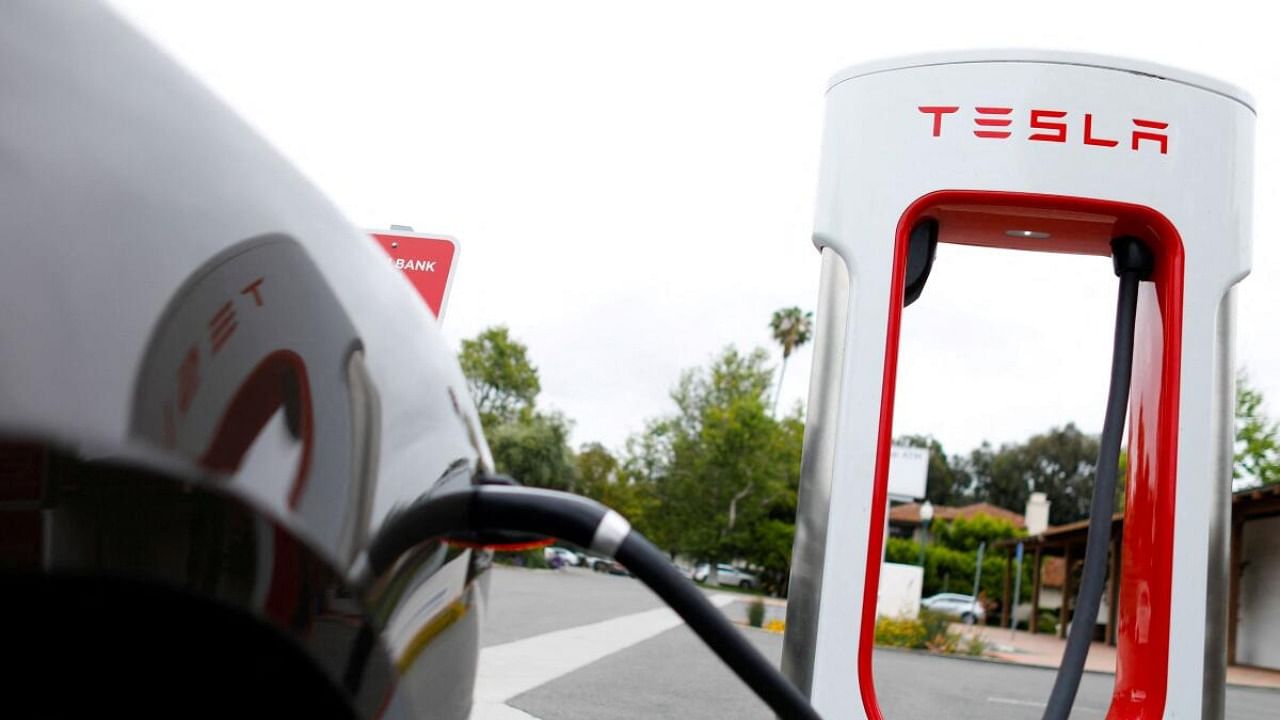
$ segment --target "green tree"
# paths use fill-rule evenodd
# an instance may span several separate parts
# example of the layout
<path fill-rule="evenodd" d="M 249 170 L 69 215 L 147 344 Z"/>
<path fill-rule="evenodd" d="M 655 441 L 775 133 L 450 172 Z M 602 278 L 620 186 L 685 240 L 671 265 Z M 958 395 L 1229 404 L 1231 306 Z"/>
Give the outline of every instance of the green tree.
<path fill-rule="evenodd" d="M 975 551 L 982 542 L 989 546 L 996 541 L 1024 536 L 1026 532 L 1008 520 L 979 513 L 969 517 L 962 517 L 938 523 L 931 528 L 931 541 L 941 546 L 966 552 Z"/>
<path fill-rule="evenodd" d="M 893 444 L 928 449 L 929 453 L 926 487 L 926 497 L 934 505 L 957 506 L 973 501 L 970 490 L 971 478 L 965 468 L 963 458 L 958 457 L 949 460 L 940 442 L 928 435 L 905 435 L 895 439 Z"/>
<path fill-rule="evenodd" d="M 525 417 L 498 425 L 486 433 L 497 471 L 509 475 L 526 486 L 564 490 L 575 490 L 575 472 L 573 455 L 567 444 L 570 424 L 560 413 L 530 412 Z"/>
<path fill-rule="evenodd" d="M 526 346 L 510 337 L 508 328 L 500 325 L 484 329 L 476 338 L 463 340 L 458 359 L 467 381 L 468 386 L 486 433 L 500 424 L 517 421 L 523 413 L 531 413 L 541 387 L 537 370 L 529 360 Z"/>
<path fill-rule="evenodd" d="M 1233 479 L 1243 486 L 1280 484 L 1280 427 L 1264 413 L 1262 393 L 1250 383 L 1244 370 L 1237 373 L 1236 384 L 1235 423 L 1235 448 L 1233 470 Z"/>
<path fill-rule="evenodd" d="M 1045 492 L 1050 502 L 1050 524 L 1061 525 L 1088 517 L 1099 445 L 1098 437 L 1083 433 L 1072 423 L 1032 437 L 1022 444 L 1006 444 L 996 451 L 987 443 L 972 451 L 966 463 L 966 469 L 973 479 L 973 495 L 975 501 L 985 501 L 1015 512 L 1022 513 L 1031 492 Z"/>
<path fill-rule="evenodd" d="M 617 459 L 600 443 L 589 443 L 581 446 L 575 457 L 577 483 L 577 492 L 593 499 L 600 499 L 609 485 L 617 481 L 620 465 Z"/>
<path fill-rule="evenodd" d="M 599 443 L 589 443 L 582 445 L 575 457 L 577 488 L 578 493 L 598 501 L 620 513 L 639 529 L 643 526 L 645 517 L 650 511 L 650 484 L 635 479 L 615 456 Z"/>
<path fill-rule="evenodd" d="M 649 423 L 644 434 L 630 440 L 624 468 L 636 481 L 650 484 L 653 510 L 643 528 L 665 547 L 710 561 L 739 558 L 767 571 L 769 583 L 780 587 L 785 580 L 794 528 L 795 499 L 804 429 L 799 414 L 777 421 L 768 410 L 772 372 L 763 349 L 745 355 L 731 346 L 716 357 L 708 367 L 686 371 L 671 394 L 678 410 L 672 415 Z"/>
<path fill-rule="evenodd" d="M 771 317 L 770 326 L 773 338 L 782 347 L 783 361 L 779 371 L 777 386 L 772 411 L 775 417 L 788 359 L 793 350 L 805 344 L 811 339 L 813 332 L 812 321 L 814 313 L 802 311 L 798 306 L 776 310 Z"/>
<path fill-rule="evenodd" d="M 464 340 L 458 358 L 481 420 L 497 471 L 509 475 L 527 486 L 567 490 L 575 489 L 576 477 L 574 456 L 567 443 L 571 424 L 561 413 L 539 411 L 535 405 L 540 386 L 537 370 L 529 359 L 527 346 L 512 337 L 507 327 L 495 326 L 486 329 L 473 339 Z"/>

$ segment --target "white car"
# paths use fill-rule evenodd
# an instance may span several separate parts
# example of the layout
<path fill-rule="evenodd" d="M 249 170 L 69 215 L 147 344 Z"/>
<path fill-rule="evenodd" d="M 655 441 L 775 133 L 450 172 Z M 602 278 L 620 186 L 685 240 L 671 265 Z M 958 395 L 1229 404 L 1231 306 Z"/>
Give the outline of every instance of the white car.
<path fill-rule="evenodd" d="M 553 558 L 558 558 L 560 566 L 577 566 L 581 564 L 581 558 L 575 553 L 567 549 L 559 547 L 550 546 L 544 548 L 544 558 L 548 564 L 553 563 Z"/>
<path fill-rule="evenodd" d="M 952 593 L 941 593 L 922 600 L 921 604 L 924 608 L 947 615 L 957 617 L 967 624 L 981 623 L 985 618 L 985 611 L 981 604 L 971 595 Z"/>
<path fill-rule="evenodd" d="M 748 572 L 723 563 L 717 563 L 718 584 L 722 586 L 730 586 L 745 589 L 751 589 L 758 586 L 758 577 Z M 691 578 L 698 582 L 707 582 L 710 575 L 710 567 L 707 563 L 696 566 Z"/>

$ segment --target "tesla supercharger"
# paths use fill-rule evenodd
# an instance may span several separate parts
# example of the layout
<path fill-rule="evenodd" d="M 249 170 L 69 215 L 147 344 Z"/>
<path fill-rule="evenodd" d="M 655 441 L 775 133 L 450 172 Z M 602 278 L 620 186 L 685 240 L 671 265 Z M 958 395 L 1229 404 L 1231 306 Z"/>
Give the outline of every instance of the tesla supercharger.
<path fill-rule="evenodd" d="M 822 255 L 821 284 L 783 665 L 825 718 L 880 718 L 871 660 L 878 578 L 882 561 L 897 349 L 910 236 L 924 226 L 938 241 L 1015 250 L 1110 255 L 1109 241 L 1123 234 L 1140 238 L 1155 255 L 1154 272 L 1139 290 L 1129 415 L 1128 458 L 1115 685 L 1109 718 L 1218 717 L 1222 711 L 1225 664 L 1226 529 L 1231 476 L 1233 385 L 1233 287 L 1249 272 L 1254 110 L 1247 93 L 1204 76 L 1139 62 L 1087 55 L 1032 52 L 987 52 L 910 58 L 852 68 L 836 76 L 829 87 L 814 241 Z"/>

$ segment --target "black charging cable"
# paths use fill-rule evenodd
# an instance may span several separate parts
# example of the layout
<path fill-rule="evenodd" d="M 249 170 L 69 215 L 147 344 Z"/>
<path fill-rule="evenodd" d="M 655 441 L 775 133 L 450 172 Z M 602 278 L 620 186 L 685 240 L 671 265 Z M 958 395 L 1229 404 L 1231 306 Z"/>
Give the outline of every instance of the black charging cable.
<path fill-rule="evenodd" d="M 1114 269 L 1120 279 L 1117 306 L 1110 385 L 1093 489 L 1083 573 L 1067 644 L 1043 718 L 1047 720 L 1066 720 L 1074 704 L 1090 646 L 1107 574 L 1107 559 L 1122 438 L 1130 387 L 1139 282 L 1150 277 L 1154 264 L 1150 250 L 1137 238 L 1125 236 L 1111 242 Z"/>
<path fill-rule="evenodd" d="M 364 587 L 387 571 L 404 552 L 426 540 L 441 539 L 484 544 L 501 543 L 513 533 L 561 538 L 617 560 L 661 598 L 781 719 L 816 720 L 820 717 L 794 685 L 763 657 L 690 580 L 678 573 L 665 556 L 627 522 L 621 515 L 594 501 L 570 493 L 487 483 L 434 495 L 396 513 L 372 541 L 354 575 Z"/>

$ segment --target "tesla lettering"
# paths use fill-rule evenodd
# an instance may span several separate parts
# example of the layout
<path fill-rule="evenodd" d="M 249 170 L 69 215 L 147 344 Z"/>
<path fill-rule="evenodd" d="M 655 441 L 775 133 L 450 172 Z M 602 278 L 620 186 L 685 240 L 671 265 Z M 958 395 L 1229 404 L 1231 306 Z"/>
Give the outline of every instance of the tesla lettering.
<path fill-rule="evenodd" d="M 1081 113 L 1077 122 L 1073 124 L 1071 113 L 1065 110 L 1036 108 L 1028 110 L 1026 127 L 1033 131 L 1024 138 L 1029 141 L 1067 143 L 1072 139 L 1072 126 L 1080 128 L 1077 136 L 1084 145 L 1111 148 L 1120 146 L 1121 140 L 1107 136 L 1095 126 L 1094 113 Z M 1014 117 L 1022 117 L 1014 108 L 998 106 L 974 106 L 972 134 L 978 138 L 1008 140 L 1014 135 Z M 1132 117 L 1128 148 L 1136 152 L 1146 145 L 1158 147 L 1160 154 L 1168 154 L 1168 122 Z M 918 111 L 930 117 L 932 137 L 942 137 L 946 116 L 958 113 L 961 106 L 939 105 L 918 105 Z"/>

